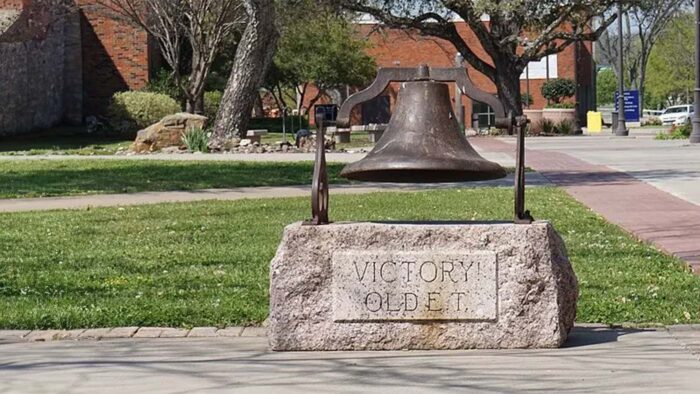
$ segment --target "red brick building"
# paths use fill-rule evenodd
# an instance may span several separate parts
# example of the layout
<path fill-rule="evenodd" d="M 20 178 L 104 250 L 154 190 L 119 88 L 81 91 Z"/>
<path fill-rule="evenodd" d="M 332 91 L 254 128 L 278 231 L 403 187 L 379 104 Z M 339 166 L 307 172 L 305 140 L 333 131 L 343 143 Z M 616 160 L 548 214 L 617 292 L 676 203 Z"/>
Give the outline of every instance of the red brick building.
<path fill-rule="evenodd" d="M 453 67 L 455 63 L 456 48 L 449 42 L 438 38 L 423 36 L 415 32 L 392 29 L 378 29 L 375 23 L 359 23 L 357 27 L 357 35 L 370 42 L 369 54 L 374 57 L 379 67 L 416 67 L 422 64 L 427 64 L 432 67 Z M 547 79 L 547 62 L 549 62 L 549 78 L 566 78 L 576 81 L 578 88 L 577 99 L 580 105 L 579 112 L 580 116 L 594 106 L 592 43 L 588 42 L 570 46 L 564 51 L 529 67 L 528 71 L 521 76 L 521 91 L 525 93 L 529 92 L 533 100 L 530 109 L 543 109 L 547 102 L 541 95 L 540 88 Z M 382 122 L 387 110 L 377 110 L 377 106 L 393 106 L 397 93 L 397 87 L 393 86 L 378 100 L 363 106 L 361 110 L 363 123 Z M 465 22 L 456 22 L 458 31 L 472 49 L 483 59 L 490 63 L 489 57 Z M 465 109 L 465 117 L 469 125 L 473 113 L 481 114 L 480 123 L 485 123 L 488 117 L 488 108 L 465 97 L 461 101 Z M 466 66 L 470 76 L 478 87 L 492 93 L 497 92 L 494 84 L 484 75 L 475 70 L 470 66 Z M 454 87 L 450 86 L 450 90 L 454 103 Z M 317 93 L 313 91 L 306 95 L 312 97 Z M 333 101 L 329 97 L 325 102 Z"/>
<path fill-rule="evenodd" d="M 98 5 L 100 0 L 0 0 L 0 52 L 24 61 L 7 60 L 0 72 L 0 82 L 10 87 L 0 94 L 4 101 L 17 101 L 5 106 L 16 110 L 0 110 L 0 135 L 3 127 L 11 134 L 61 122 L 78 123 L 86 116 L 103 114 L 113 93 L 118 91 L 142 89 L 160 66 L 160 57 L 157 44 L 140 28 L 106 8 Z M 379 67 L 415 67 L 423 63 L 433 67 L 452 67 L 457 50 L 449 42 L 407 31 L 377 28 L 376 24 L 358 23 L 356 34 L 372 43 L 368 51 L 376 60 Z M 529 80 L 523 75 L 521 85 L 523 92 L 529 92 L 534 101 L 531 108 L 540 110 L 545 104 L 539 89 L 546 79 L 547 63 L 550 78 L 568 78 L 576 81 L 578 86 L 579 113 L 583 114 L 594 104 L 591 43 L 570 46 L 563 52 L 530 67 Z M 357 121 L 364 123 L 379 123 L 388 120 L 397 92 L 394 85 L 381 97 L 358 110 Z M 458 30 L 472 49 L 484 59 L 489 60 L 475 36 L 464 22 L 456 22 Z M 489 121 L 489 109 L 464 97 L 465 117 L 469 124 L 473 113 L 480 114 L 481 124 Z M 46 83 L 57 85 L 63 92 L 48 94 L 41 103 L 21 98 L 28 90 L 41 97 Z M 469 72 L 476 85 L 487 91 L 495 92 L 495 87 L 485 76 L 468 67 Z M 12 125 L 22 108 L 32 108 L 34 113 L 44 111 L 51 115 L 38 122 L 32 111 L 27 111 L 20 125 Z M 70 5 L 71 13 L 62 12 L 62 25 L 55 18 L 56 4 L 63 1 Z M 327 98 L 324 102 L 341 101 L 346 92 L 336 92 L 333 99 Z M 30 59 L 43 57 L 49 60 L 40 65 Z M 306 97 L 314 97 L 316 92 L 310 91 Z M 50 110 L 41 110 L 50 105 Z"/>
<path fill-rule="evenodd" d="M 11 135 L 49 127 L 59 123 L 80 124 L 86 116 L 103 114 L 114 92 L 143 88 L 158 65 L 159 53 L 157 47 L 143 30 L 98 4 L 98 0 L 0 0 L 0 103 L 0 135 Z"/>

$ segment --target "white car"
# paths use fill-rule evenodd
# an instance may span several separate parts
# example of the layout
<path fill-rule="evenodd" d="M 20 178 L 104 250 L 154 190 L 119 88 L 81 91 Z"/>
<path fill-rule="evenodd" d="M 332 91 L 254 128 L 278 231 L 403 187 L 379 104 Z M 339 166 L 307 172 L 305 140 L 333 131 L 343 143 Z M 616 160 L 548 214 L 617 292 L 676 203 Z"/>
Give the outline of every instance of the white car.
<path fill-rule="evenodd" d="M 673 125 L 679 126 L 690 123 L 694 114 L 694 110 L 693 105 L 681 105 L 677 106 L 668 107 L 659 117 L 659 118 L 664 126 L 668 126 Z"/>

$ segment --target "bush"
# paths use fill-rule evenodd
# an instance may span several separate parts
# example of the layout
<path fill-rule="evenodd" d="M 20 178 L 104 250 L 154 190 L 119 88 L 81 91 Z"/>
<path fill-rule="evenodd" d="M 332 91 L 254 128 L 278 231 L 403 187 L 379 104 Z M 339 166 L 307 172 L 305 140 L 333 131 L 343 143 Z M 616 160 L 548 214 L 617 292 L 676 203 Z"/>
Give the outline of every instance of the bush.
<path fill-rule="evenodd" d="M 129 91 L 127 92 L 115 93 L 107 110 L 109 122 L 112 129 L 118 132 L 125 132 L 134 131 L 145 128 L 159 121 L 164 117 L 181 111 L 180 105 L 172 98 L 164 94 L 146 92 Z"/>
<path fill-rule="evenodd" d="M 656 135 L 655 139 L 660 140 L 669 140 L 688 139 L 692 131 L 692 124 L 685 124 L 681 126 L 677 126 L 673 125 L 667 133 L 661 132 Z"/>
<path fill-rule="evenodd" d="M 562 121 L 558 123 L 555 129 L 556 134 L 569 135 L 573 135 L 575 127 L 574 123 L 570 120 L 562 120 Z"/>
<path fill-rule="evenodd" d="M 539 129 L 543 134 L 548 135 L 554 134 L 556 131 L 554 123 L 551 120 L 547 119 L 542 119 L 539 123 Z"/>
<path fill-rule="evenodd" d="M 187 148 L 191 152 L 203 152 L 205 153 L 209 151 L 208 145 L 210 140 L 210 134 L 201 128 L 196 127 L 192 127 L 182 133 L 182 139 L 183 143 Z"/>
<path fill-rule="evenodd" d="M 576 91 L 576 86 L 575 82 L 569 79 L 553 79 L 543 84 L 541 88 L 542 95 L 547 99 L 554 102 L 556 104 L 560 103 L 562 99 L 569 98 L 575 95 Z"/>
<path fill-rule="evenodd" d="M 204 93 L 204 115 L 208 118 L 209 124 L 212 124 L 216 117 L 222 99 L 223 93 L 219 91 L 210 91 Z"/>
<path fill-rule="evenodd" d="M 534 104 L 534 100 L 531 94 L 527 93 L 523 93 L 521 96 L 521 101 L 522 105 L 527 107 Z"/>

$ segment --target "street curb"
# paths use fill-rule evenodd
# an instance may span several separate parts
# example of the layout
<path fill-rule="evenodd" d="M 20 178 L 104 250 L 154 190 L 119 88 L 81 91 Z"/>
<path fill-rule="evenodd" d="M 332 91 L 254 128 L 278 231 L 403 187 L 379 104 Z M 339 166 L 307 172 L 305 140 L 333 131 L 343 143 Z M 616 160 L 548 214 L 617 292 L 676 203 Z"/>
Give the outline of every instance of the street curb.
<path fill-rule="evenodd" d="M 24 342 L 45 342 L 79 340 L 94 340 L 127 339 L 131 338 L 135 339 L 176 338 L 205 338 L 258 337 L 266 337 L 266 328 L 254 326 L 233 326 L 224 328 L 210 327 L 197 327 L 190 329 L 186 329 L 167 327 L 129 327 L 99 328 L 68 330 L 0 330 L 0 344 Z"/>

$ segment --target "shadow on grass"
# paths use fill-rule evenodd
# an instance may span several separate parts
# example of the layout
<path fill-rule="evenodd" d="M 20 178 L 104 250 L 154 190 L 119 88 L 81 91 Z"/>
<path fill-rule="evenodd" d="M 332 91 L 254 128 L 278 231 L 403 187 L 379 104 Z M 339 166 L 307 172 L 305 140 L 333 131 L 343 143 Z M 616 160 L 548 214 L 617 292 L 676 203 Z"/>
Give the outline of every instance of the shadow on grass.
<path fill-rule="evenodd" d="M 163 191 L 262 186 L 272 186 L 310 184 L 313 172 L 313 162 L 291 163 L 194 162 L 132 161 L 106 161 L 66 160 L 64 161 L 23 161 L 0 163 L 0 198 L 54 196 L 84 194 L 117 193 L 129 193 L 145 191 Z M 338 176 L 343 164 L 328 164 L 329 177 L 330 183 L 344 183 Z"/>

